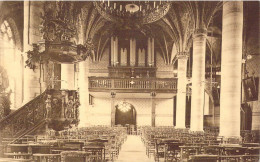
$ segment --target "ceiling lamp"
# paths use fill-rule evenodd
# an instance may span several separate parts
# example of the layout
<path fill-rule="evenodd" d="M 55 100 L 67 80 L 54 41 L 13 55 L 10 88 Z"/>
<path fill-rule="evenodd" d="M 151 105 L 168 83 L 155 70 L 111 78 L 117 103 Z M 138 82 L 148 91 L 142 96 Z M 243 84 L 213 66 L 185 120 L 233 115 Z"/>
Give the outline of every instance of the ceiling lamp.
<path fill-rule="evenodd" d="M 33 45 L 33 51 L 27 51 L 28 56 L 28 60 L 26 62 L 28 67 L 36 67 L 32 65 L 37 62 L 46 61 L 44 60 L 50 61 L 48 60 L 58 63 L 74 63 L 82 61 L 86 59 L 89 54 L 90 49 L 80 44 L 76 44 L 77 28 L 76 29 L 77 23 L 77 14 L 78 14 L 73 5 L 73 2 L 62 2 L 59 1 L 55 2 L 44 2 L 44 14 L 42 17 L 43 21 L 40 27 L 40 31 L 42 35 L 43 40 L 42 40 L 37 43 Z"/>
<path fill-rule="evenodd" d="M 135 4 L 127 4 L 125 7 L 126 11 L 130 12 L 131 13 L 137 12 L 139 10 L 139 6 L 138 6 Z"/>
<path fill-rule="evenodd" d="M 146 24 L 154 22 L 160 19 L 164 16 L 166 15 L 169 10 L 170 6 L 171 3 L 166 1 L 132 1 L 134 2 L 126 1 L 111 1 L 107 0 L 109 1 L 97 1 L 93 2 L 95 6 L 98 11 L 103 17 L 109 21 L 112 21 L 117 23 L 132 24 Z"/>
<path fill-rule="evenodd" d="M 124 101 L 124 102 L 119 103 L 118 105 L 118 109 L 123 112 L 126 112 L 130 110 L 131 109 L 131 105 L 128 103 Z"/>

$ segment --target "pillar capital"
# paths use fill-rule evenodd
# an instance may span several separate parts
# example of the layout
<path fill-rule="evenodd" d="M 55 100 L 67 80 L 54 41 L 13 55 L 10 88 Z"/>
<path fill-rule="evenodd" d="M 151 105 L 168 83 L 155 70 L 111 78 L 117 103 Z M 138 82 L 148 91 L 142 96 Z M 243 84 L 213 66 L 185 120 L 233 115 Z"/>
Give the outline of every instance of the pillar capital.
<path fill-rule="evenodd" d="M 156 97 L 156 92 L 152 92 L 151 91 L 150 96 L 155 97 Z"/>
<path fill-rule="evenodd" d="M 189 52 L 178 52 L 176 56 L 177 56 L 178 59 L 188 59 L 189 55 Z"/>
<path fill-rule="evenodd" d="M 193 36 L 193 39 L 197 37 L 201 37 L 202 36 L 206 37 L 207 35 L 207 29 L 205 28 L 198 28 L 200 29 L 195 29 Z"/>
<path fill-rule="evenodd" d="M 116 96 L 116 92 L 111 92 L 111 98 L 115 98 Z"/>

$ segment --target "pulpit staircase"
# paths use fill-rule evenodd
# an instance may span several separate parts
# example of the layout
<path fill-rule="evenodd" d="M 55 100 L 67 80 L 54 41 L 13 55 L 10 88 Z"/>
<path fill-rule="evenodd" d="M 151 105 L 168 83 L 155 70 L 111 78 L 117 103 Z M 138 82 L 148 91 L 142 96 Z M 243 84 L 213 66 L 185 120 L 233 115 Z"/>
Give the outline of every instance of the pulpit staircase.
<path fill-rule="evenodd" d="M 17 110 L 0 120 L 0 155 L 3 151 L 9 144 L 16 143 L 21 143 L 24 137 L 30 135 L 42 135 L 46 133 L 47 129 L 53 129 L 57 131 L 64 129 L 69 126 L 73 124 L 77 124 L 79 120 L 78 119 L 78 108 L 79 104 L 77 91 L 73 90 L 61 90 L 47 89 L 41 94 Z M 49 111 L 48 113 L 47 108 Z"/>
<path fill-rule="evenodd" d="M 1 153 L 7 145 L 13 143 L 17 142 L 26 135 L 32 134 L 37 131 L 41 129 L 45 128 L 46 122 L 45 113 L 46 115 L 45 106 L 45 102 L 47 94 L 47 90 L 32 100 L 27 103 L 17 110 L 0 120 L 0 146 L 1 144 L 0 153 Z"/>

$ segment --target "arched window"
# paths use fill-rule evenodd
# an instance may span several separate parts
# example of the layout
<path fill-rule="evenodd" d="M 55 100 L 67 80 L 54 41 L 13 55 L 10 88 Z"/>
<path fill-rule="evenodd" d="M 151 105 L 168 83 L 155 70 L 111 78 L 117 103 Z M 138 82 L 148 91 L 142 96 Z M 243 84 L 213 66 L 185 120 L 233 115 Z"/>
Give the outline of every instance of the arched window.
<path fill-rule="evenodd" d="M 6 92 L 11 92 L 10 98 L 11 104 L 11 109 L 15 109 L 20 107 L 22 102 L 22 58 L 16 47 L 14 33 L 9 23 L 6 20 L 1 24 L 0 29 L 0 65 L 7 73 L 9 84 L 8 89 L 7 87 Z"/>

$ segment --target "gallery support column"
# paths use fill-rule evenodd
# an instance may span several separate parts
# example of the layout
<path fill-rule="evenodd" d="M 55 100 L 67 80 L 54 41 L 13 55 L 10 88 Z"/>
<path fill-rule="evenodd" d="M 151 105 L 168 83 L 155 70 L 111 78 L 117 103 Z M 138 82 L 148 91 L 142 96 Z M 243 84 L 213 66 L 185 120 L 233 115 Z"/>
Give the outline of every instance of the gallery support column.
<path fill-rule="evenodd" d="M 193 57 L 192 78 L 192 94 L 191 109 L 191 113 L 190 130 L 193 131 L 203 131 L 203 118 L 204 100 L 205 70 L 205 61 L 206 43 L 206 39 L 207 33 L 205 29 L 197 29 L 195 33 L 193 39 Z"/>
<path fill-rule="evenodd" d="M 177 92 L 177 99 L 176 116 L 176 128 L 185 128 L 185 124 L 186 108 L 186 84 L 187 80 L 186 76 L 187 68 L 187 59 L 188 57 L 187 53 L 186 53 L 182 52 L 184 53 L 179 53 L 177 54 L 178 60 L 178 75 Z"/>
<path fill-rule="evenodd" d="M 156 118 L 155 120 L 156 116 L 156 100 L 155 102 L 156 93 L 155 92 L 151 92 L 151 98 L 152 96 L 151 101 L 151 126 L 154 127 L 155 127 L 155 122 Z"/>
<path fill-rule="evenodd" d="M 111 126 L 115 126 L 115 99 L 116 93 L 115 92 L 111 92 Z"/>
<path fill-rule="evenodd" d="M 242 43 L 243 21 L 243 2 L 235 1 L 225 2 L 223 5 L 223 10 L 222 43 L 222 49 L 221 72 L 221 83 L 220 106 L 220 136 L 224 136 L 224 140 L 226 138 L 235 137 L 240 138 L 240 117 L 241 95 L 241 74 L 242 52 Z"/>

